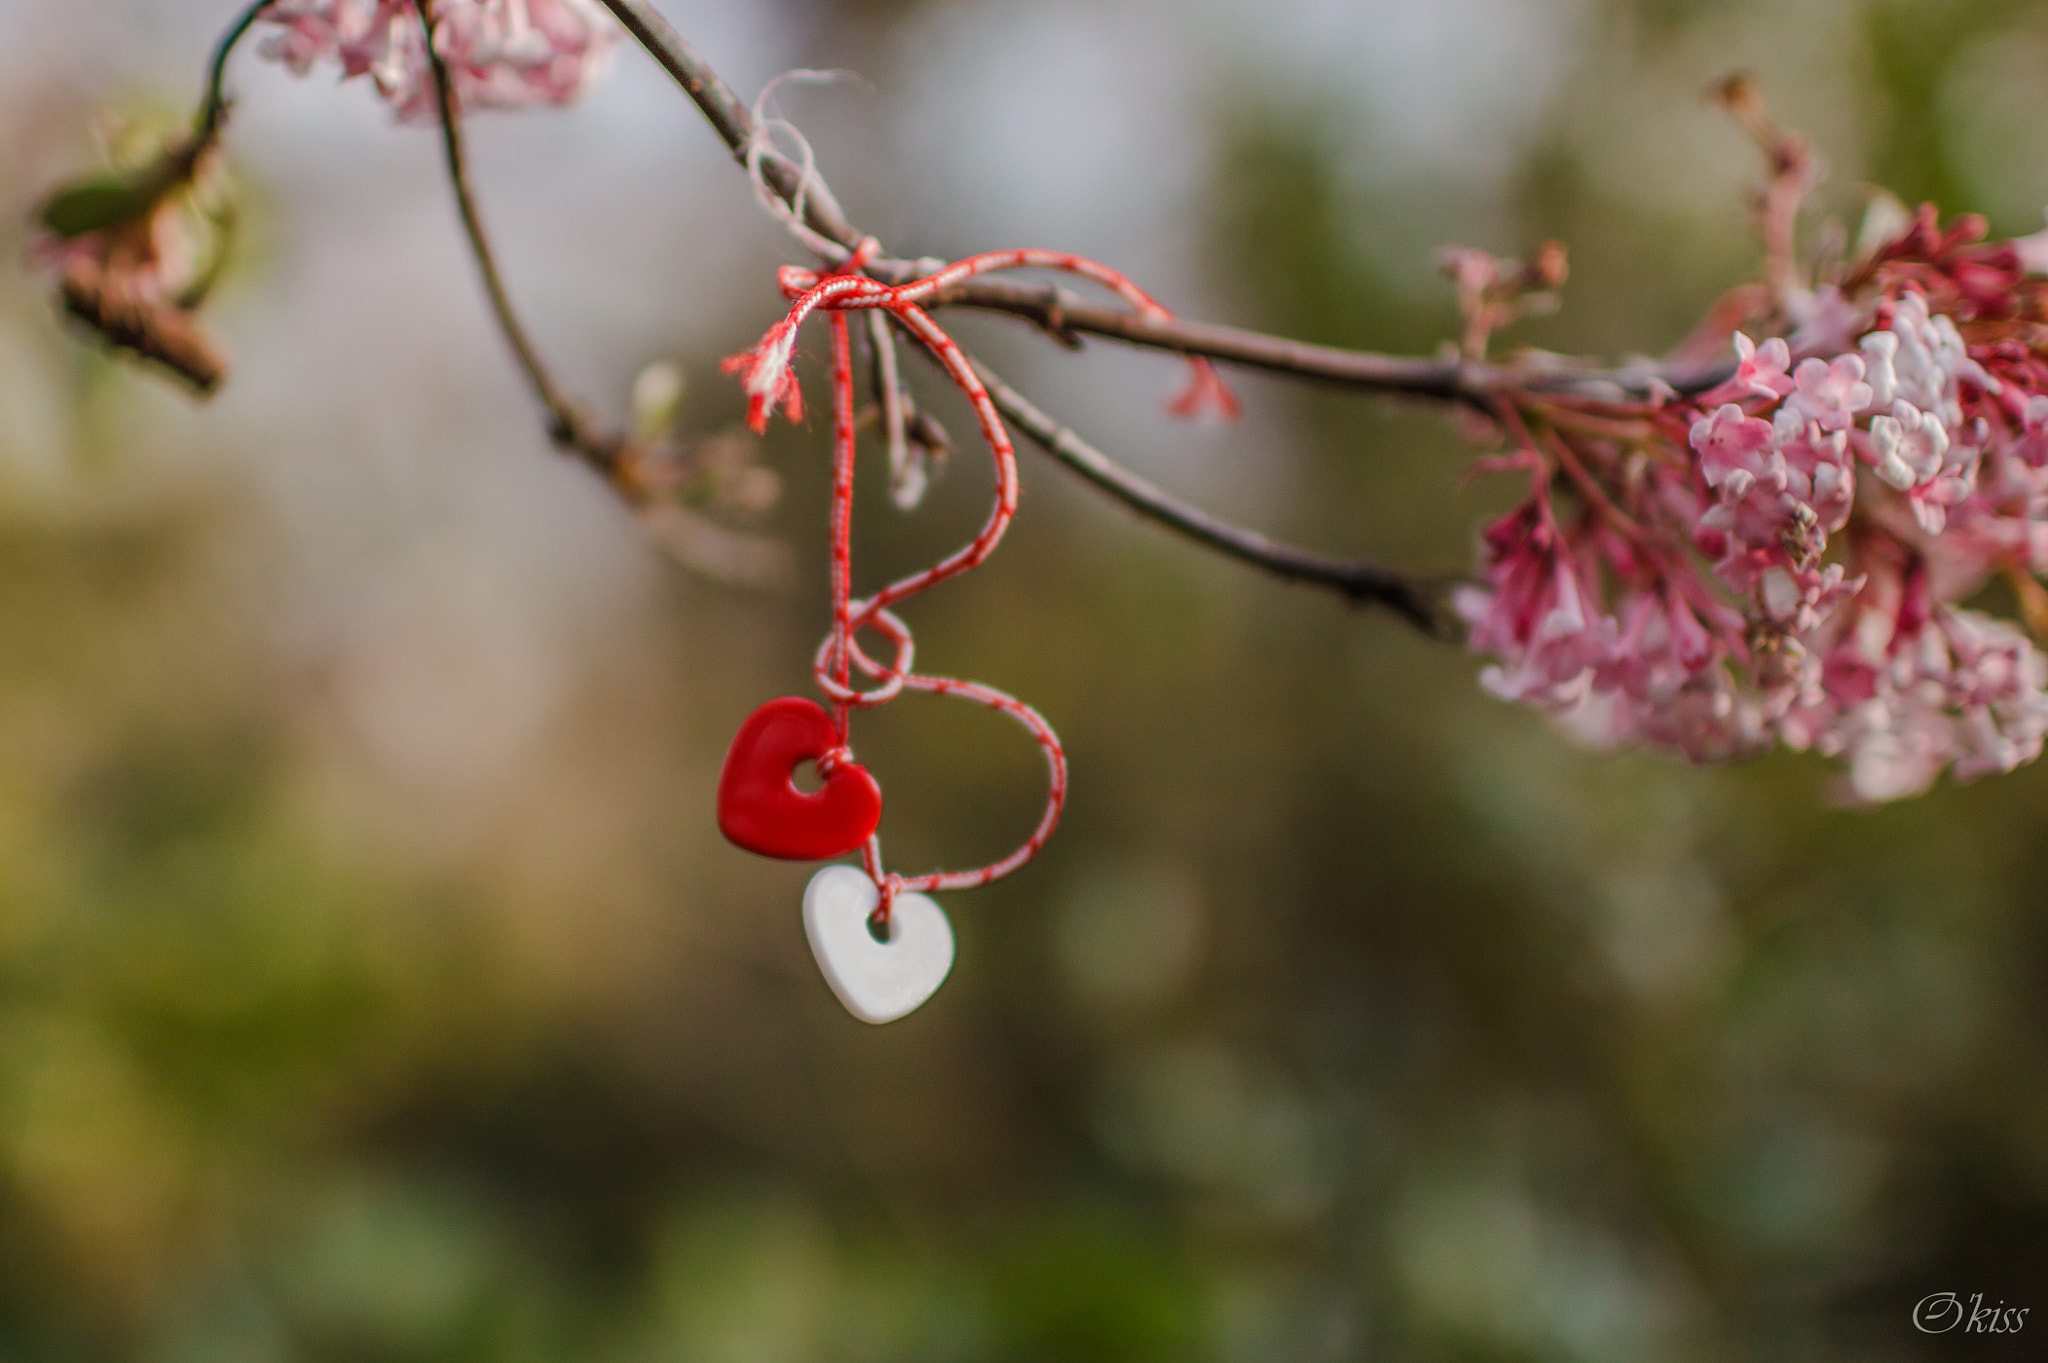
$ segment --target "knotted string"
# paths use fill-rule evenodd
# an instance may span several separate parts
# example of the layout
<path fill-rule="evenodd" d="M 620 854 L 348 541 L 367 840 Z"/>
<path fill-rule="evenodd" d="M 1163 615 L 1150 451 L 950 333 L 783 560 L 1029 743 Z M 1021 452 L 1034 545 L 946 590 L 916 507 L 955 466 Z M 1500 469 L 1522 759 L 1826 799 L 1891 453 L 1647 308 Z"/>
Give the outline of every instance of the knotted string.
<path fill-rule="evenodd" d="M 821 775 L 849 760 L 850 711 L 887 704 L 906 690 L 961 697 L 1006 715 L 1028 730 L 1045 755 L 1049 774 L 1047 806 L 1034 832 L 1015 852 L 983 868 L 905 876 L 885 870 L 878 834 L 863 847 L 863 867 L 879 891 L 875 922 L 885 926 L 897 894 L 980 887 L 1028 864 L 1051 836 L 1064 806 L 1068 771 L 1062 745 L 1049 724 L 1031 706 L 987 685 L 911 671 L 915 650 L 910 630 L 890 608 L 982 563 L 999 543 L 1016 511 L 1019 490 L 1014 448 L 998 410 L 958 344 L 918 305 L 942 290 L 982 273 L 1022 267 L 1057 269 L 1102 284 L 1150 320 L 1173 320 L 1170 312 L 1119 272 L 1080 256 L 1030 249 L 987 253 L 962 260 L 912 283 L 892 287 L 859 273 L 878 247 L 869 237 L 829 274 L 785 266 L 778 278 L 792 309 L 752 350 L 728 359 L 726 369 L 741 374 L 750 399 L 749 422 L 758 432 L 778 406 L 794 421 L 802 415 L 801 393 L 791 367 L 797 333 L 812 312 L 827 312 L 832 340 L 834 475 L 830 526 L 833 627 L 814 658 L 814 679 L 835 710 L 840 745 L 818 758 Z M 994 462 L 997 495 L 989 519 L 970 543 L 932 566 L 856 600 L 851 589 L 851 519 L 856 442 L 853 362 L 847 311 L 884 309 L 925 346 L 972 406 Z M 1170 406 L 1184 416 L 1212 404 L 1227 416 L 1237 413 L 1237 401 L 1206 360 L 1190 357 L 1191 384 Z M 880 664 L 861 648 L 857 635 L 871 628 L 895 648 L 894 661 Z M 863 691 L 852 683 L 855 669 L 878 684 Z"/>

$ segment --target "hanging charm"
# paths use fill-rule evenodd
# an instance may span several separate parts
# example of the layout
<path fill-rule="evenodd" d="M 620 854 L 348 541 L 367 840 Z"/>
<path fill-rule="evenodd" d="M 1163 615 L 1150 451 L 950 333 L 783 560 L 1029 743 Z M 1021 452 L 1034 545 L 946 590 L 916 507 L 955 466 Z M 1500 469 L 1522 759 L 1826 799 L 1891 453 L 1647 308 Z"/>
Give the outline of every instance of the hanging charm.
<path fill-rule="evenodd" d="M 986 272 L 1019 267 L 1051 268 L 1079 275 L 1113 290 L 1143 315 L 1169 319 L 1172 315 L 1120 274 L 1092 261 L 1049 251 L 1009 251 L 973 257 L 906 285 L 891 287 L 860 273 L 875 246 L 870 238 L 839 271 L 827 275 L 785 267 L 780 280 L 792 310 L 753 349 L 726 362 L 744 378 L 750 422 L 758 432 L 778 406 L 793 419 L 801 417 L 801 393 L 791 368 L 797 331 L 812 312 L 826 312 L 832 339 L 834 474 L 831 521 L 833 627 L 814 660 L 813 677 L 833 711 L 794 696 L 767 702 L 743 724 L 727 757 L 719 788 L 719 826 L 736 845 L 777 858 L 825 860 L 860 850 L 861 866 L 830 865 L 813 876 L 803 899 L 805 930 L 826 982 L 854 1016 L 873 1023 L 895 1020 L 918 1007 L 941 985 L 952 965 L 955 941 L 946 915 L 926 892 L 985 886 L 1029 862 L 1049 838 L 1065 805 L 1066 763 L 1058 738 L 1032 707 L 990 686 L 912 671 L 915 644 L 893 606 L 979 565 L 996 548 L 1017 508 L 1018 484 L 1013 446 L 1001 417 L 967 357 L 919 304 L 954 283 Z M 994 461 L 996 500 L 988 520 L 973 541 L 936 564 L 856 600 L 851 591 L 851 528 L 855 434 L 853 365 L 847 311 L 881 312 L 925 347 L 972 406 Z M 853 761 L 848 739 L 851 712 L 890 703 L 906 691 L 961 697 L 1008 716 L 1029 731 L 1046 758 L 1049 779 L 1046 812 L 1024 845 L 986 868 L 905 876 L 885 870 L 877 835 L 882 796 L 871 776 Z M 1236 402 L 1206 362 L 1192 359 L 1193 381 L 1174 409 L 1185 414 L 1208 402 L 1233 411 Z M 816 762 L 824 788 L 808 795 L 793 786 L 793 771 L 804 761 Z M 893 660 L 879 663 L 863 649 L 858 636 L 869 629 L 893 646 Z M 864 691 L 853 684 L 856 669 L 875 684 Z"/>
<path fill-rule="evenodd" d="M 803 920 L 812 951 L 829 986 L 849 1011 L 862 1020 L 878 1024 L 893 1021 L 916 1009 L 936 991 L 952 967 L 956 947 L 949 921 L 937 903 L 926 895 L 909 892 L 897 894 L 886 922 L 875 921 L 881 893 L 863 869 L 833 864 L 815 873 L 803 896 Z"/>
<path fill-rule="evenodd" d="M 831 764 L 821 760 L 844 750 L 835 720 L 818 703 L 799 697 L 782 697 L 763 704 L 744 722 L 728 750 L 718 786 L 718 817 L 721 831 L 732 843 L 765 856 L 793 860 L 829 860 L 860 849 L 874 832 L 881 816 L 881 792 L 866 769 L 845 759 Z M 796 769 L 806 761 L 819 764 L 823 787 L 812 794 L 801 791 L 793 784 Z"/>

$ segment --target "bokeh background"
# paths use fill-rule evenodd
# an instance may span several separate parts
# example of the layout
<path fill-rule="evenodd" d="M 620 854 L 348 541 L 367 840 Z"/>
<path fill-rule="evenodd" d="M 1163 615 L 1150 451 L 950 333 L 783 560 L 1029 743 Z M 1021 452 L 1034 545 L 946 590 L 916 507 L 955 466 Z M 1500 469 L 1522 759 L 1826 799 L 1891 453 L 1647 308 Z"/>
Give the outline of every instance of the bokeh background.
<path fill-rule="evenodd" d="M 206 407 L 65 333 L 26 262 L 0 271 L 0 1357 L 29 1361 L 790 1360 L 1862 1360 L 2041 1357 L 2048 1334 L 2048 770 L 1866 812 L 1837 808 L 1824 764 L 1786 755 L 1723 771 L 1576 749 L 1535 716 L 1484 698 L 1460 651 L 1204 555 L 1107 504 L 1027 450 L 1024 512 L 990 565 L 911 608 L 928 665 L 1014 690 L 1063 731 L 1075 772 L 1069 817 L 1045 856 L 1009 883 L 947 900 L 961 943 L 954 978 L 913 1018 L 879 1030 L 850 1020 L 816 977 L 797 914 L 807 868 L 750 859 L 715 834 L 712 783 L 729 733 L 759 700 L 802 690 L 824 619 L 824 433 L 778 428 L 760 455 L 786 492 L 759 529 L 792 547 L 796 588 L 743 592 L 670 564 L 594 479 L 554 454 L 483 310 L 428 131 L 395 127 L 369 90 L 242 59 L 232 151 L 249 227 L 211 318 L 240 358 L 231 387 Z M 1743 66 L 1832 166 L 1820 207 L 1854 220 L 1866 181 L 2030 232 L 2048 198 L 2048 18 L 2017 0 L 663 0 L 670 16 L 744 92 L 797 65 L 861 75 L 787 97 L 856 219 L 908 254 L 1045 244 L 1117 261 L 1183 311 L 1340 343 L 1430 351 L 1455 324 L 1435 247 L 1572 247 L 1565 310 L 1510 337 L 1579 353 L 1656 353 L 1756 262 L 1743 208 L 1754 152 L 1699 91 Z M 741 403 L 714 365 L 778 315 L 772 267 L 793 257 L 696 114 L 637 52 L 621 48 L 611 79 L 574 112 L 481 117 L 474 130 L 485 207 L 542 346 L 614 417 L 641 367 L 669 356 L 690 375 L 685 432 L 728 430 Z M 1174 365 L 1100 344 L 1072 356 L 992 319 L 960 318 L 961 334 L 1117 457 L 1200 503 L 1306 545 L 1457 572 L 1504 489 L 1461 477 L 1472 447 L 1437 414 L 1245 377 L 1248 418 L 1231 429 L 1166 421 Z M 95 111 L 168 119 L 186 107 L 228 0 L 0 0 L 0 256 L 23 263 L 35 197 L 92 160 Z M 978 711 L 910 700 L 861 725 L 898 865 L 965 864 L 1007 850 L 1035 818 L 1043 771 L 1027 740 Z M 979 523 L 989 481 L 967 447 L 918 513 L 898 514 L 871 477 L 858 510 L 865 578 L 928 561 Z M 2032 1309 L 2019 1337 L 1917 1334 L 1911 1304 L 1941 1290 Z"/>

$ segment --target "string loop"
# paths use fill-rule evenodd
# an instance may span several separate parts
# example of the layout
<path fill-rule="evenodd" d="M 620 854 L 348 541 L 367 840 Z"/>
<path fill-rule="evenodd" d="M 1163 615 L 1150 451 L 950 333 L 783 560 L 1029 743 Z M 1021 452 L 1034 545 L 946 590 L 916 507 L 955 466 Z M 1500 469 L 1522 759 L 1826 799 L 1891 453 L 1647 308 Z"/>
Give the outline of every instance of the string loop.
<path fill-rule="evenodd" d="M 830 272 L 783 266 L 777 278 L 791 309 L 752 350 L 727 360 L 727 369 L 739 371 L 750 400 L 749 419 L 758 431 L 778 406 L 796 420 L 803 409 L 792 367 L 797 332 L 812 314 L 823 310 L 829 317 L 832 347 L 834 477 L 831 518 L 833 626 L 814 658 L 813 673 L 819 689 L 835 707 L 841 744 L 817 759 L 821 775 L 852 758 L 847 742 L 850 713 L 890 703 L 906 690 L 965 699 L 1007 716 L 1031 734 L 1048 763 L 1048 796 L 1044 813 L 1030 837 L 1010 855 L 986 867 L 906 876 L 885 870 L 878 834 L 863 847 L 863 866 L 879 892 L 874 924 L 884 928 L 899 894 L 971 888 L 988 884 L 1026 865 L 1050 838 L 1064 809 L 1067 781 L 1066 759 L 1058 737 L 1038 711 L 986 684 L 912 672 L 914 645 L 910 630 L 890 608 L 982 563 L 997 546 L 1015 513 L 1019 490 L 1014 448 L 1006 426 L 964 352 L 921 305 L 951 286 L 996 270 L 1034 268 L 1059 270 L 1104 286 L 1147 319 L 1170 321 L 1174 315 L 1121 273 L 1084 257 L 1036 249 L 991 252 L 963 259 L 903 285 L 889 286 L 862 273 L 880 249 L 873 237 L 865 238 Z M 883 309 L 928 350 L 973 409 L 994 464 L 996 491 L 991 514 L 972 541 L 935 564 L 856 600 L 851 593 L 851 520 L 856 442 L 853 369 L 848 312 Z M 1191 383 L 1170 405 L 1180 415 L 1213 405 L 1227 416 L 1236 414 L 1238 402 L 1205 359 L 1190 358 Z M 857 635 L 870 628 L 894 645 L 894 659 L 883 665 L 861 648 Z M 852 680 L 856 669 L 878 685 L 862 690 Z"/>

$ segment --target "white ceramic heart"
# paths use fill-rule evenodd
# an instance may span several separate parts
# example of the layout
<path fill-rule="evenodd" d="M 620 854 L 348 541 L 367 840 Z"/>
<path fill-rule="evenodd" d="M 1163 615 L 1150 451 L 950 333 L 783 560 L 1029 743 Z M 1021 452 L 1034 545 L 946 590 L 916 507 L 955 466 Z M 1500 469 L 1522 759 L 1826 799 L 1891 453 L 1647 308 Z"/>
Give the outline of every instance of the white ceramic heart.
<path fill-rule="evenodd" d="M 939 905 L 925 894 L 899 893 L 891 910 L 888 942 L 877 941 L 867 922 L 879 903 L 879 891 L 862 869 L 844 864 L 822 867 L 808 884 L 803 901 L 804 924 L 815 958 L 828 984 L 851 1013 L 868 1023 L 886 1023 L 914 1011 L 937 990 L 953 964 L 955 945 L 950 924 Z"/>

